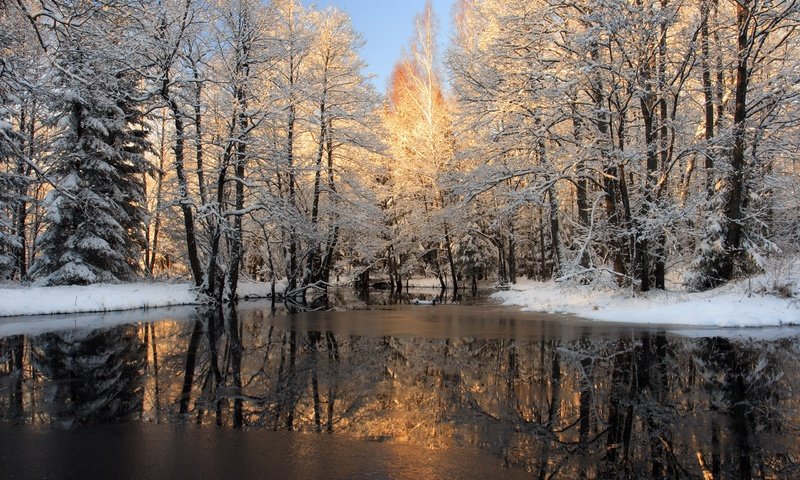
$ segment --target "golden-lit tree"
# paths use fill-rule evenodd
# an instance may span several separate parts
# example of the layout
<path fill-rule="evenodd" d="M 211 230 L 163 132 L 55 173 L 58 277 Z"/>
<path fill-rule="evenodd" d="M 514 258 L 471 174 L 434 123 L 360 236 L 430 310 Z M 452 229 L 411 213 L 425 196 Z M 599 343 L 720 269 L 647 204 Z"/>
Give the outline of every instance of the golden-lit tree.
<path fill-rule="evenodd" d="M 435 33 L 436 19 L 429 1 L 424 11 L 415 21 L 416 33 L 408 53 L 396 65 L 390 82 L 385 111 L 385 120 L 389 134 L 392 193 L 387 205 L 393 209 L 394 239 L 404 239 L 405 245 L 398 241 L 393 242 L 393 253 L 400 256 L 389 263 L 403 264 L 402 256 L 417 253 L 423 262 L 432 266 L 444 289 L 446 284 L 440 252 L 445 252 L 453 287 L 457 289 L 457 274 L 454 263 L 451 238 L 452 224 L 444 213 L 451 198 L 446 186 L 445 176 L 454 165 L 454 141 L 452 131 L 451 108 L 443 90 L 437 64 Z"/>

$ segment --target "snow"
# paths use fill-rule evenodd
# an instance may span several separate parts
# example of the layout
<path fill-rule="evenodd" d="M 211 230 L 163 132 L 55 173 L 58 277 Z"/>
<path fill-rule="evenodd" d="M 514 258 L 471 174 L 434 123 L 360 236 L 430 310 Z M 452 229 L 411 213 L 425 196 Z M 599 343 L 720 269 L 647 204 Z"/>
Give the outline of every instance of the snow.
<path fill-rule="evenodd" d="M 96 284 L 84 286 L 25 287 L 21 286 L 0 289 L 0 317 L 118 311 L 198 304 L 197 289 L 190 283 L 152 283 L 141 282 L 120 284 Z M 238 292 L 240 297 L 266 297 L 270 292 L 270 283 L 240 282 Z M 286 289 L 286 281 L 278 281 L 276 285 L 276 292 L 281 293 Z"/>
<path fill-rule="evenodd" d="M 662 325 L 679 325 L 725 327 L 756 327 L 800 325 L 800 298 L 786 298 L 770 293 L 769 280 L 765 275 L 727 285 L 717 289 L 705 292 L 671 291 L 656 291 L 634 294 L 609 288 L 601 288 L 584 285 L 568 285 L 549 282 L 522 281 L 512 286 L 510 290 L 494 293 L 493 297 L 508 305 L 522 306 L 524 311 L 573 314 L 581 317 L 605 322 Z"/>
<path fill-rule="evenodd" d="M 128 283 L 124 284 L 98 284 L 83 286 L 71 286 L 0 288 L 0 317 L 91 312 L 100 312 L 183 305 L 191 305 L 197 303 L 197 294 L 192 285 L 185 283 Z"/>
<path fill-rule="evenodd" d="M 241 298 L 263 298 L 269 296 L 271 292 L 271 286 L 269 282 L 263 282 L 241 281 L 237 287 L 237 295 Z M 275 292 L 279 295 L 283 293 L 287 288 L 289 282 L 285 279 L 276 281 Z"/>
<path fill-rule="evenodd" d="M 525 311 L 574 314 L 581 317 L 604 322 L 707 327 L 747 327 L 800 326 L 800 301 L 795 290 L 790 290 L 789 298 L 769 293 L 775 290 L 766 287 L 776 282 L 764 275 L 706 292 L 668 291 L 656 291 L 634 295 L 629 291 L 580 285 L 522 280 L 509 289 L 492 295 L 506 304 L 522 306 Z M 85 286 L 59 286 L 55 287 L 21 286 L 0 288 L 0 317 L 16 317 L 36 315 L 102 312 L 194 305 L 198 303 L 196 288 L 188 283 L 152 283 L 141 282 L 122 284 L 97 284 Z M 241 298 L 267 296 L 270 291 L 269 283 L 241 282 L 238 293 Z M 286 286 L 284 280 L 276 284 L 276 292 L 282 292 Z M 6 326 L 10 321 L 2 321 Z"/>

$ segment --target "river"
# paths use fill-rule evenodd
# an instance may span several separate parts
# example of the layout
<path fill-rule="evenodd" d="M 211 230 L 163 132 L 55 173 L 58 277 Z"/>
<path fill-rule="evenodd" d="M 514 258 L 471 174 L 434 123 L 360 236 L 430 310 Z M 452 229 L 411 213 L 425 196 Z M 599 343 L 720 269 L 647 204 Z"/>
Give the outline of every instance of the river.
<path fill-rule="evenodd" d="M 214 311 L 187 309 L 81 316 L 46 317 L 6 322 L 0 340 L 0 466 L 4 478 L 518 478 L 793 478 L 799 477 L 800 333 L 797 329 L 708 330 L 598 323 L 567 316 L 524 313 L 483 300 L 433 306 L 396 304 L 380 291 L 363 300 L 337 290 L 320 306 L 334 309 L 300 313 L 271 312 L 267 301 L 241 302 L 239 308 Z"/>

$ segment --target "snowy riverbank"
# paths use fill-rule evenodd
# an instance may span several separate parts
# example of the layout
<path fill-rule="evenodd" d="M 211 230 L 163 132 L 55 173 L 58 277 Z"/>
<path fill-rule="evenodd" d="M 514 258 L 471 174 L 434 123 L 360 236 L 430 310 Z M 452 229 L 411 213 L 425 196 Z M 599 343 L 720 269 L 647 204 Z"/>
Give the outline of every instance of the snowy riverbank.
<path fill-rule="evenodd" d="M 775 291 L 776 280 L 770 275 L 761 275 L 705 292 L 669 291 L 653 291 L 635 295 L 630 292 L 579 285 L 568 285 L 524 280 L 512 286 L 510 290 L 496 293 L 492 296 L 505 304 L 522 306 L 523 310 L 553 313 L 567 313 L 600 321 L 624 323 L 729 327 L 755 327 L 789 325 L 800 325 L 800 301 L 797 290 L 798 282 L 792 282 L 785 278 L 779 283 L 787 285 L 782 295 Z M 793 298 L 785 297 L 788 292 Z"/>
<path fill-rule="evenodd" d="M 731 327 L 754 327 L 788 325 L 800 325 L 800 303 L 797 288 L 800 283 L 800 275 L 784 274 L 780 282 L 768 274 L 733 283 L 708 292 L 656 291 L 635 295 L 630 292 L 616 289 L 523 280 L 512 286 L 510 290 L 495 293 L 493 297 L 508 305 L 522 306 L 523 310 L 556 313 L 567 313 L 600 321 L 626 323 Z M 118 311 L 150 308 L 192 305 L 197 304 L 196 289 L 189 283 L 150 283 L 141 282 L 128 284 L 101 284 L 86 286 L 40 287 L 16 287 L 0 288 L 0 317 Z M 242 282 L 239 291 L 240 297 L 264 297 L 269 291 L 269 284 Z M 782 296 L 776 293 L 776 285 L 785 285 Z M 792 272 L 800 271 L 800 266 L 795 262 Z M 281 291 L 286 287 L 282 281 L 277 291 Z"/>
<path fill-rule="evenodd" d="M 169 306 L 190 305 L 196 302 L 196 292 L 189 283 L 147 283 L 142 282 L 126 284 L 98 284 L 86 286 L 31 287 L 0 288 L 0 316 L 15 316 L 115 311 Z"/>
<path fill-rule="evenodd" d="M 124 284 L 97 284 L 85 286 L 33 287 L 24 286 L 5 288 L 0 288 L 0 317 L 55 314 L 119 311 L 149 308 L 193 305 L 197 303 L 197 295 L 195 287 L 188 283 L 153 283 L 139 282 Z M 242 282 L 239 287 L 239 297 L 266 296 L 269 292 L 269 284 L 246 282 Z M 278 291 L 282 291 L 286 285 L 278 285 Z"/>

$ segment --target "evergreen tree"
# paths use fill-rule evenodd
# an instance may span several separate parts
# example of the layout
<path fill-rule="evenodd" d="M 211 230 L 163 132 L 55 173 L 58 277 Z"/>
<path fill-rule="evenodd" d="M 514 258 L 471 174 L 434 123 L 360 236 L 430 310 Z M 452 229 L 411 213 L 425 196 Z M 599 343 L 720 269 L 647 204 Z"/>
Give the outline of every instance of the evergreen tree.
<path fill-rule="evenodd" d="M 55 142 L 50 173 L 56 184 L 45 200 L 47 208 L 47 229 L 40 239 L 41 253 L 32 266 L 31 276 L 46 285 L 90 283 L 128 279 L 138 271 L 138 258 L 143 246 L 144 204 L 144 174 L 151 170 L 143 155 L 148 146 L 141 114 L 137 111 L 135 82 L 113 57 L 114 49 L 106 36 L 102 42 L 84 31 L 65 28 L 59 39 L 54 107 L 56 117 L 54 122 L 60 131 Z"/>
<path fill-rule="evenodd" d="M 19 178 L 14 174 L 11 166 L 14 162 L 15 152 L 19 149 L 20 139 L 18 132 L 13 128 L 11 106 L 14 88 L 15 84 L 11 67 L 7 61 L 5 48 L 2 48 L 0 58 L 0 280 L 7 278 L 13 270 L 15 263 L 14 250 L 19 246 L 19 239 L 14 233 L 10 212 L 19 183 Z M 11 33 L 0 29 L 0 45 L 11 45 Z"/>
<path fill-rule="evenodd" d="M 7 109 L 0 103 L 0 279 L 6 279 L 12 273 L 15 263 L 14 250 L 19 244 L 19 238 L 14 234 L 12 220 L 9 214 L 19 180 L 14 174 L 8 171 L 8 166 L 11 162 L 13 148 L 15 143 L 15 133 L 10 127 L 10 123 L 6 118 Z M 2 92 L 0 92 L 0 102 L 2 101 Z"/>

